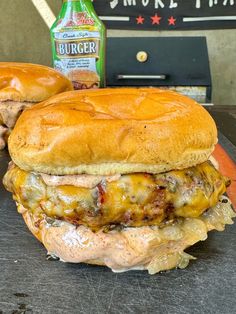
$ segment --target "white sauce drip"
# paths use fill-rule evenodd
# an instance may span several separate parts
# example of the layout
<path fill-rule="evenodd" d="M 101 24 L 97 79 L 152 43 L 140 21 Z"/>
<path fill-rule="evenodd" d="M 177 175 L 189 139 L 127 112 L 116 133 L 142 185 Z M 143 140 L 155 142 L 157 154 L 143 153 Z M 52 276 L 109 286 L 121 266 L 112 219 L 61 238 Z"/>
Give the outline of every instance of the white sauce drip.
<path fill-rule="evenodd" d="M 83 248 L 84 247 L 88 247 L 92 245 L 94 243 L 91 243 L 89 239 L 86 235 L 87 234 L 78 233 L 75 227 L 71 227 L 70 230 L 63 235 L 62 239 L 66 245 L 70 247 L 76 246 L 80 245 L 79 246 Z"/>
<path fill-rule="evenodd" d="M 49 185 L 50 186 L 71 185 L 79 187 L 90 188 L 90 189 L 95 187 L 100 183 L 103 181 L 111 182 L 119 180 L 119 179 L 121 175 L 117 174 L 112 176 L 106 176 L 86 175 L 71 175 L 59 176 L 44 174 L 42 173 L 40 174 L 45 184 Z"/>

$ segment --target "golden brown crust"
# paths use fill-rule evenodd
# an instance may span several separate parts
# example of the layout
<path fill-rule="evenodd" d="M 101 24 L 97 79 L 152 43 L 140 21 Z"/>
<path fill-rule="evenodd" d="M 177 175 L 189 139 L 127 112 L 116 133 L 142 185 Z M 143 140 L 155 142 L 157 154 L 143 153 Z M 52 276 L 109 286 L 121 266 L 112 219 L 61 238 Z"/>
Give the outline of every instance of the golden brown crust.
<path fill-rule="evenodd" d="M 8 100 L 17 101 L 40 102 L 45 100 L 54 95 L 67 91 L 73 90 L 72 84 L 65 76 L 51 68 L 45 66 L 27 63 L 4 62 L 0 62 L 0 101 L 4 101 Z"/>
<path fill-rule="evenodd" d="M 25 170 L 60 175 L 82 173 L 108 175 L 116 173 L 143 172 L 157 173 L 174 169 L 183 169 L 204 162 L 210 155 L 217 141 L 217 130 L 213 120 L 206 110 L 191 99 L 171 91 L 166 91 L 153 88 L 124 88 L 82 91 L 75 91 L 61 94 L 54 97 L 25 111 L 18 121 L 9 141 L 9 151 L 14 162 L 21 168 Z"/>

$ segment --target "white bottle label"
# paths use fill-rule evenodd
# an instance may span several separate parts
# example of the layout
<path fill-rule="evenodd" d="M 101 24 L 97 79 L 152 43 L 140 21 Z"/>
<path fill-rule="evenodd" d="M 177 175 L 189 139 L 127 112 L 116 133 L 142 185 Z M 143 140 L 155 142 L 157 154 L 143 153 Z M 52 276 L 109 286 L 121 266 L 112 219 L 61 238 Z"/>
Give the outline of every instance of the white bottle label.
<path fill-rule="evenodd" d="M 65 31 L 61 32 L 55 32 L 54 35 L 55 48 L 56 52 L 57 60 L 54 61 L 54 68 L 58 70 L 68 76 L 74 84 L 75 89 L 96 88 L 100 86 L 99 76 L 96 67 L 96 63 L 99 58 L 99 54 L 100 36 L 99 32 L 79 31 Z"/>

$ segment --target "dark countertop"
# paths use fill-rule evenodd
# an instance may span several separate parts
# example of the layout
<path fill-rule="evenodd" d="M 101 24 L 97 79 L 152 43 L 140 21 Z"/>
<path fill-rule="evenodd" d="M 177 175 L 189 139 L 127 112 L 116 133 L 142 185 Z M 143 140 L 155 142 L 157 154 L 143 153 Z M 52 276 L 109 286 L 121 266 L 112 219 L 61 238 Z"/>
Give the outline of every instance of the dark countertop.
<path fill-rule="evenodd" d="M 151 276 L 145 272 L 135 271 L 119 274 L 114 274 L 108 268 L 79 264 L 78 265 L 46 260 L 46 251 L 27 229 L 12 200 L 10 194 L 5 192 L 1 184 L 0 191 L 0 313 L 104 313 L 184 313 L 188 314 L 217 313 L 231 314 L 236 312 L 236 225 L 228 226 L 225 232 L 211 232 L 207 241 L 198 243 L 187 251 L 198 259 L 190 263 L 189 267 L 183 270 L 174 270 Z M 208 109 L 215 118 L 224 134 L 219 137 L 221 143 L 231 155 L 232 158 L 236 159 L 236 142 L 235 117 L 227 111 L 220 111 L 218 107 Z M 9 158 L 7 152 L 3 150 L 0 154 L 0 177 L 5 172 Z"/>
<path fill-rule="evenodd" d="M 218 128 L 231 142 L 233 144 L 236 146 L 236 106 L 214 106 L 212 107 L 207 107 L 207 108 L 209 112 L 213 117 L 216 122 Z"/>

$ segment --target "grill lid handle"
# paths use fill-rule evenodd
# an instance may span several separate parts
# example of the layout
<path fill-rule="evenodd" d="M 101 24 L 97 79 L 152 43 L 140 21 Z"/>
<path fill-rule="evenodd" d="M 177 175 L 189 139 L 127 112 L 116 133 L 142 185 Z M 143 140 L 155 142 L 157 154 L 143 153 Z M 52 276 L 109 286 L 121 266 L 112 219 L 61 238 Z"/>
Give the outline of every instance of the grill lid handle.
<path fill-rule="evenodd" d="M 168 77 L 165 75 L 125 75 L 119 74 L 118 76 L 117 74 L 117 79 L 122 80 L 134 79 L 141 80 L 154 80 L 152 79 L 160 80 L 164 80 Z"/>

